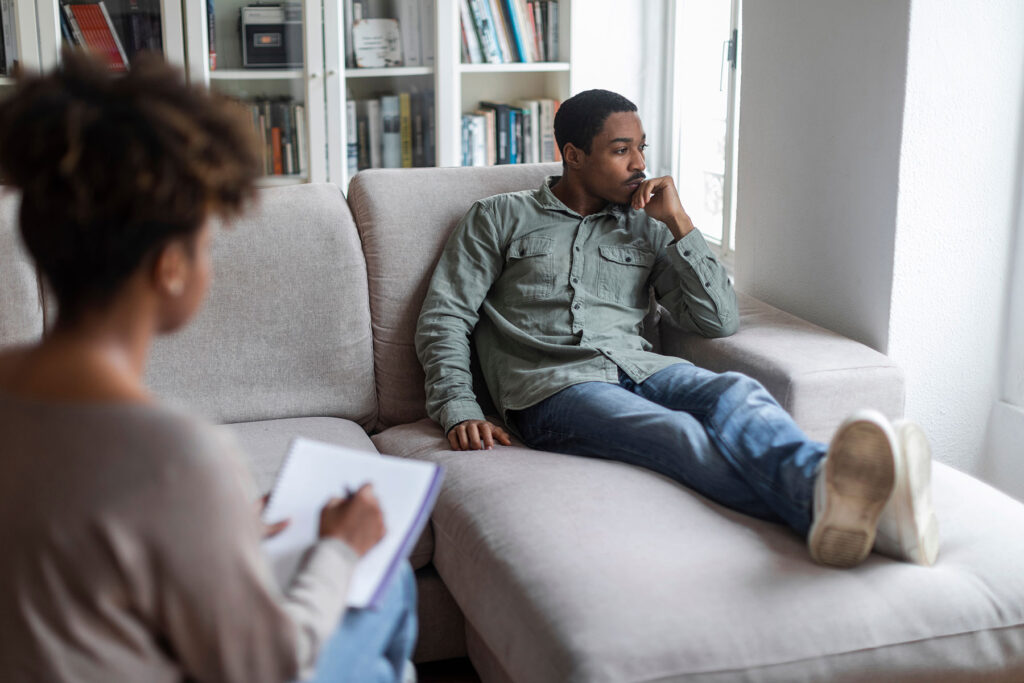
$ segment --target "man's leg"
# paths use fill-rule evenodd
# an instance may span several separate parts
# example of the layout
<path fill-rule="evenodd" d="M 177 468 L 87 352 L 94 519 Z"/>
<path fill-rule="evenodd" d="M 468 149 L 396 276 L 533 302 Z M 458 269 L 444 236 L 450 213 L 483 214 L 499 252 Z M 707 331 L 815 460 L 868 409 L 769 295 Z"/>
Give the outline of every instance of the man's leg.
<path fill-rule="evenodd" d="M 319 657 L 315 674 L 311 681 L 319 683 L 356 681 L 370 683 L 400 683 L 416 642 L 417 630 L 415 577 L 408 565 L 404 565 L 377 608 L 369 609 L 350 609 L 345 613 L 340 627 L 324 645 Z"/>
<path fill-rule="evenodd" d="M 659 405 L 617 384 L 587 382 L 570 387 L 529 408 L 513 412 L 513 419 L 525 443 L 531 447 L 543 450 L 615 460 L 644 467 L 669 477 L 726 506 L 755 517 L 777 521 L 783 520 L 751 486 L 748 481 L 711 441 L 704 426 L 690 414 Z"/>
<path fill-rule="evenodd" d="M 620 384 L 628 390 L 664 407 L 691 415 L 705 430 L 711 442 L 770 509 L 801 535 L 806 535 L 811 523 L 815 481 L 821 460 L 826 455 L 827 445 L 809 439 L 789 415 L 759 382 L 741 373 L 717 373 L 685 363 L 680 363 L 659 371 L 640 384 L 621 374 Z"/>

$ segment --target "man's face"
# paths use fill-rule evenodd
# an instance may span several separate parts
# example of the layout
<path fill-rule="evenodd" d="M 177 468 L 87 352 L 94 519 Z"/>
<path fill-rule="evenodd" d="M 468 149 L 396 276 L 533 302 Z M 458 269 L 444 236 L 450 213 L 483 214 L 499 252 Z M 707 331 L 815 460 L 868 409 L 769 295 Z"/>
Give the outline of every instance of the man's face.
<path fill-rule="evenodd" d="M 584 186 L 589 193 L 611 203 L 628 204 L 640 182 L 644 180 L 646 139 L 639 116 L 634 112 L 616 112 L 608 116 L 601 131 L 592 140 L 590 154 L 580 154 L 581 166 L 577 169 Z"/>

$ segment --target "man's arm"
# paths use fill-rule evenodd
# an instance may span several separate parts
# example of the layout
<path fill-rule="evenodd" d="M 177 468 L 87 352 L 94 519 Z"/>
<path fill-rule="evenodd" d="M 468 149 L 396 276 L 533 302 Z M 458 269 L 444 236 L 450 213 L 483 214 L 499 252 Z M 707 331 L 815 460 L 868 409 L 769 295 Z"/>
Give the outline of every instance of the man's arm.
<path fill-rule="evenodd" d="M 651 279 L 658 302 L 668 310 L 681 328 L 712 338 L 732 335 L 738 328 L 739 318 L 736 296 L 725 269 L 713 254 L 700 232 L 695 227 L 683 208 L 671 176 L 645 180 L 633 195 L 632 208 L 642 209 L 651 217 L 664 223 L 674 238 L 658 256 Z"/>
<path fill-rule="evenodd" d="M 484 414 L 476 399 L 470 367 L 471 334 L 479 318 L 479 310 L 491 286 L 502 272 L 503 256 L 498 227 L 491 213 L 484 204 L 478 202 L 473 205 L 454 230 L 435 269 L 419 317 L 415 340 L 417 354 L 425 372 L 427 414 L 442 426 L 454 449 L 490 447 L 495 437 L 507 446 L 510 442 L 504 431 L 484 421 Z"/>

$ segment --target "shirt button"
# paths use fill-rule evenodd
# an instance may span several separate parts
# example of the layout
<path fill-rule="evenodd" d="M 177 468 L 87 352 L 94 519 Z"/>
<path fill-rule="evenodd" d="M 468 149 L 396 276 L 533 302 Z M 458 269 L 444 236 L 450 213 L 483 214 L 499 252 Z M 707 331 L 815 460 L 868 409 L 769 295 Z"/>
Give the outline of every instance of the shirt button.
<path fill-rule="evenodd" d="M 580 251 L 580 247 L 578 245 L 574 247 L 574 249 L 577 253 L 578 252 Z"/>
<path fill-rule="evenodd" d="M 627 263 L 631 263 L 632 258 L 627 256 L 624 260 Z"/>
<path fill-rule="evenodd" d="M 571 281 L 575 284 L 578 283 L 578 278 L 574 277 L 573 277 Z"/>
<path fill-rule="evenodd" d="M 683 256 L 690 256 L 691 252 L 692 251 L 686 250 L 683 252 Z"/>
<path fill-rule="evenodd" d="M 708 281 L 709 282 L 705 282 L 704 285 L 706 287 L 710 287 L 711 285 L 712 284 Z"/>
<path fill-rule="evenodd" d="M 577 303 L 573 305 L 574 310 L 578 310 L 580 309 L 580 305 L 581 304 Z"/>

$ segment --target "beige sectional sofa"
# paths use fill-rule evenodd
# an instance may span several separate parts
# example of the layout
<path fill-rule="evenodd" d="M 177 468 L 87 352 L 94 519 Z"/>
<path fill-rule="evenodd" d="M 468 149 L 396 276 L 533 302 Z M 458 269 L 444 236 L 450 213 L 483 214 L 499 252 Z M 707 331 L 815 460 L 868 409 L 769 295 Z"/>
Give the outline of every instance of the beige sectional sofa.
<path fill-rule="evenodd" d="M 415 659 L 426 661 L 469 655 L 484 681 L 581 681 L 1024 680 L 1024 506 L 966 475 L 937 463 L 933 478 L 943 545 L 936 567 L 922 568 L 874 556 L 853 571 L 812 565 L 801 540 L 785 528 L 735 514 L 656 474 L 629 466 L 535 451 L 518 445 L 489 452 L 451 452 L 438 426 L 425 419 L 423 377 L 413 349 L 413 331 L 427 281 L 450 230 L 474 200 L 495 193 L 537 187 L 556 165 L 471 169 L 424 169 L 364 172 L 353 178 L 347 198 L 333 185 L 306 185 L 262 190 L 258 207 L 216 238 L 216 276 L 208 304 L 188 330 L 155 346 L 148 379 L 160 396 L 189 405 L 240 435 L 260 485 L 269 487 L 289 440 L 297 435 L 444 464 L 446 481 L 429 527 L 412 555 L 420 592 L 421 637 Z M 902 373 L 881 354 L 741 294 L 741 329 L 734 337 L 711 341 L 684 334 L 653 314 L 646 331 L 656 346 L 711 368 L 741 370 L 761 380 L 812 436 L 825 440 L 846 413 L 867 404 L 894 416 L 902 414 Z M 0 346 L 38 338 L 44 326 L 33 270 L 16 244 L 13 221 L 17 197 L 0 197 Z"/>

